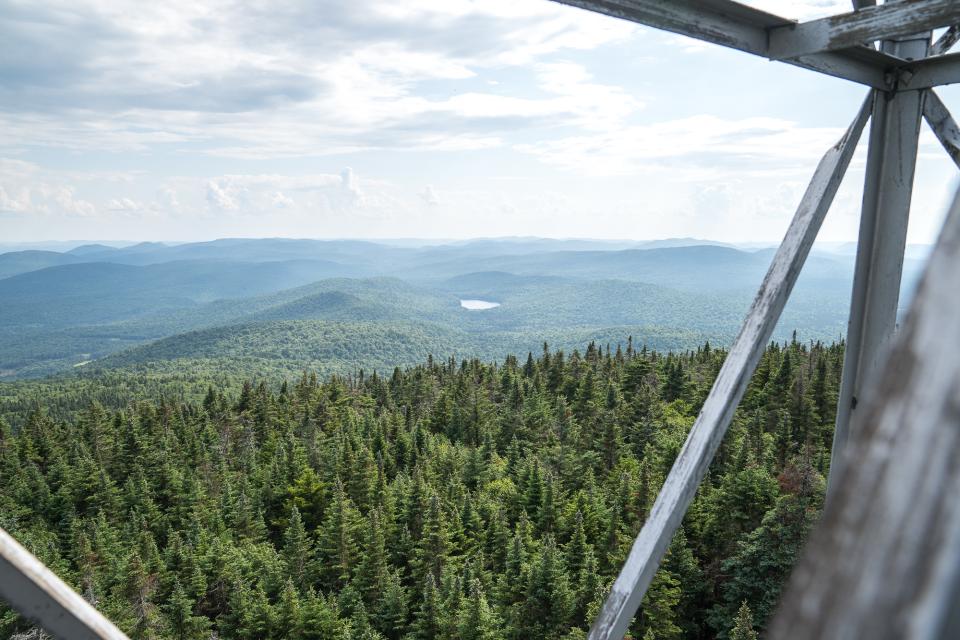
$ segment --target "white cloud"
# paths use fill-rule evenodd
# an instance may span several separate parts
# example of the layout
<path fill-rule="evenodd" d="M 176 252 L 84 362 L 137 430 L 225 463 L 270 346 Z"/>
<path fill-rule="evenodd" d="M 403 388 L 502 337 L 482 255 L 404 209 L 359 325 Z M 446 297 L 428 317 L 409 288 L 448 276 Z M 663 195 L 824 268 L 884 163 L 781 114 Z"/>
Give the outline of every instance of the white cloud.
<path fill-rule="evenodd" d="M 96 212 L 96 208 L 92 203 L 76 197 L 74 187 L 67 185 L 59 185 L 53 186 L 41 185 L 38 189 L 46 203 L 40 206 L 40 210 L 58 213 L 74 214 L 81 216 L 93 216 Z"/>
<path fill-rule="evenodd" d="M 45 170 L 36 164 L 9 158 L 0 158 L 0 211 L 18 213 L 41 214 L 56 214 L 87 217 L 97 213 L 97 208 L 92 202 L 76 196 L 76 188 L 66 180 L 70 175 Z"/>
<path fill-rule="evenodd" d="M 181 208 L 189 208 L 190 200 L 189 193 L 202 191 L 208 207 L 211 211 L 245 215 L 258 215 L 268 210 L 283 209 L 293 213 L 340 212 L 358 213 L 372 204 L 375 210 L 384 199 L 380 194 L 369 194 L 361 185 L 361 179 L 350 167 L 346 167 L 338 174 L 283 175 L 279 174 L 229 174 L 202 180 L 190 179 L 180 179 L 176 192 L 188 200 Z"/>
<path fill-rule="evenodd" d="M 144 209 L 143 205 L 129 198 L 114 198 L 109 201 L 108 208 L 113 211 L 135 212 Z"/>
<path fill-rule="evenodd" d="M 563 113 L 581 118 L 588 102 L 624 101 L 612 88 L 604 97 L 594 85 L 592 96 L 515 100 L 491 95 L 449 99 L 424 97 L 418 87 L 429 81 L 461 82 L 500 68 L 532 64 L 558 52 L 586 50 L 621 41 L 635 29 L 632 24 L 539 0 L 515 0 L 490 2 L 418 0 L 401 4 L 380 0 L 285 3 L 283 7 L 231 3 L 226 0 L 180 1 L 148 6 L 129 0 L 89 4 L 54 0 L 27 11 L 0 11 L 0 37 L 7 41 L 5 54 L 22 72 L 5 84 L 0 70 L 0 127 L 6 132 L 0 148 L 43 146 L 82 150 L 143 151 L 156 147 L 191 144 L 192 150 L 226 156 L 256 158 L 339 153 L 382 148 L 423 149 L 471 149 L 501 144 L 498 136 L 475 132 L 471 119 Z M 494 116 L 477 109 L 494 106 Z"/>
<path fill-rule="evenodd" d="M 223 183 L 217 180 L 209 180 L 206 185 L 206 195 L 207 203 L 212 207 L 224 211 L 236 211 L 240 208 L 237 198 L 237 191 L 229 182 Z"/>
<path fill-rule="evenodd" d="M 517 145 L 516 149 L 536 156 L 549 163 L 596 175 L 615 175 L 633 173 L 642 168 L 649 170 L 669 170 L 677 180 L 687 179 L 693 174 L 704 176 L 731 172 L 740 175 L 747 173 L 763 174 L 808 167 L 810 161 L 819 158 L 843 133 L 842 129 L 802 127 L 793 122 L 775 118 L 757 117 L 737 119 L 725 119 L 710 115 L 699 115 L 690 117 L 622 128 L 607 132 L 573 136 L 539 143 Z"/>
<path fill-rule="evenodd" d="M 29 192 L 22 192 L 19 197 L 15 197 L 8 194 L 4 187 L 0 185 L 0 212 L 11 212 L 16 213 L 28 211 L 30 209 Z"/>
<path fill-rule="evenodd" d="M 273 196 L 272 200 L 274 207 L 282 209 L 292 207 L 296 204 L 293 199 L 279 191 L 277 191 Z"/>
<path fill-rule="evenodd" d="M 341 172 L 341 179 L 340 188 L 349 203 L 356 206 L 363 206 L 365 200 L 364 195 L 359 186 L 359 178 L 350 167 L 346 167 Z"/>
<path fill-rule="evenodd" d="M 426 185 L 422 191 L 418 194 L 425 204 L 429 206 L 435 206 L 439 204 L 439 198 L 436 191 L 432 185 Z"/>
<path fill-rule="evenodd" d="M 177 191 L 169 185 L 165 185 L 158 191 L 157 196 L 160 207 L 172 212 L 180 211 L 181 206 L 178 197 Z"/>

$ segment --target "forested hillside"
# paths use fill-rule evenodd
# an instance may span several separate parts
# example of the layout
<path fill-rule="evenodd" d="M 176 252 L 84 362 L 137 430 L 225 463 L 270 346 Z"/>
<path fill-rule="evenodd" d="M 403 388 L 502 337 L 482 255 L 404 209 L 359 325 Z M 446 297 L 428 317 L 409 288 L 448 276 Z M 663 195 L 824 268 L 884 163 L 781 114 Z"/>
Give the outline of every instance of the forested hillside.
<path fill-rule="evenodd" d="M 437 359 L 386 376 L 360 375 L 320 379 L 308 372 L 281 385 L 250 383 L 235 386 L 211 376 L 205 400 L 190 403 L 173 397 L 133 400 L 141 377 L 131 373 L 129 387 L 114 379 L 109 409 L 96 402 L 96 384 L 80 380 L 44 385 L 31 401 L 5 405 L 9 420 L 0 423 L 0 523 L 133 638 L 345 638 L 581 639 L 644 519 L 726 354 L 708 346 L 680 355 L 590 344 L 582 354 L 549 351 L 497 364 Z M 768 348 L 717 457 L 630 631 L 642 639 L 749 638 L 764 627 L 799 548 L 821 508 L 843 346 L 789 343 Z M 0 606 L 0 636 L 26 632 L 30 625 Z M 17 397 L 32 397 L 23 382 Z"/>
<path fill-rule="evenodd" d="M 500 360 L 509 353 L 525 353 L 545 340 L 568 350 L 592 340 L 605 343 L 631 334 L 659 351 L 691 349 L 707 341 L 723 346 L 731 342 L 771 260 L 771 252 L 683 240 L 648 243 L 502 238 L 440 244 L 398 244 L 337 240 L 230 239 L 174 245 L 146 243 L 120 248 L 92 244 L 67 251 L 20 251 L 0 254 L 0 380 L 34 378 L 86 368 L 115 367 L 118 363 L 172 367 L 204 360 L 213 343 L 231 343 L 235 352 L 289 351 L 285 367 L 347 373 L 360 364 L 349 357 L 328 358 L 327 323 L 355 323 L 342 350 L 354 354 L 369 352 L 384 326 L 414 326 L 440 339 L 423 341 L 421 351 L 384 352 L 368 369 L 416 364 L 429 352 Z M 796 329 L 804 340 L 836 341 L 845 333 L 854 255 L 816 250 L 807 262 L 774 336 L 783 341 Z M 276 322 L 304 322 L 301 342 L 293 352 L 284 341 L 285 330 L 273 335 Z M 906 260 L 902 300 L 908 300 L 921 261 Z M 481 299 L 500 305 L 480 312 L 460 308 L 462 299 Z"/>

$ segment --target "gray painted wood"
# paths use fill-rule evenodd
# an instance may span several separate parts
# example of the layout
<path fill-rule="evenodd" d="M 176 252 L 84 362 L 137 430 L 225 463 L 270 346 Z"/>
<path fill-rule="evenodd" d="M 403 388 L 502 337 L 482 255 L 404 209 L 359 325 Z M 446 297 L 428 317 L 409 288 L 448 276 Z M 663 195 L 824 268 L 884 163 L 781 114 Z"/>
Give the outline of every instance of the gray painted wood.
<path fill-rule="evenodd" d="M 603 607 L 590 631 L 590 640 L 620 640 L 624 635 L 720 443 L 774 328 L 850 161 L 864 126 L 872 110 L 873 96 L 872 91 L 845 135 L 821 160 L 795 214 L 737 337 L 732 346 L 713 386 L 654 504 L 648 519 L 639 533 Z"/>
<path fill-rule="evenodd" d="M 757 55 L 769 58 L 767 30 L 792 25 L 793 21 L 729 0 L 590 0 L 553 0 L 561 3 L 635 22 Z M 867 47 L 796 57 L 785 62 L 876 88 L 888 88 L 891 77 L 888 72 L 903 61 Z"/>
<path fill-rule="evenodd" d="M 63 640 L 128 640 L 124 634 L 2 529 L 0 529 L 0 596 L 24 616 L 35 621 L 47 632 Z"/>
<path fill-rule="evenodd" d="M 788 26 L 774 28 L 769 31 L 769 57 L 780 60 L 807 54 L 844 49 L 878 41 L 925 32 L 960 21 L 960 3 L 955 0 L 914 0 L 909 2 L 886 3 L 878 6 L 867 7 L 848 13 Z"/>
<path fill-rule="evenodd" d="M 916 294 L 914 302 L 877 385 L 870 388 L 847 452 L 848 461 L 836 497 L 829 503 L 790 580 L 768 632 L 771 640 L 871 640 L 960 638 L 960 416 L 960 359 L 957 348 L 960 323 L 960 198 L 959 192 Z"/>
<path fill-rule="evenodd" d="M 831 473 L 828 479 L 828 501 L 836 489 L 836 469 L 843 464 L 841 453 L 847 443 L 852 415 L 856 410 L 862 390 L 877 367 L 896 326 L 898 303 L 922 113 L 923 91 L 903 91 L 878 97 L 875 102 L 870 134 L 860 225 L 843 369 L 834 434 Z M 891 53 L 920 57 L 926 54 L 930 39 L 929 35 L 917 39 L 883 44 Z"/>
<path fill-rule="evenodd" d="M 945 54 L 949 52 L 960 38 L 960 25 L 953 25 L 931 46 L 929 55 L 933 56 Z"/>
<path fill-rule="evenodd" d="M 960 128 L 943 103 L 933 90 L 928 90 L 926 94 L 923 114 L 929 125 L 954 162 L 960 167 Z"/>

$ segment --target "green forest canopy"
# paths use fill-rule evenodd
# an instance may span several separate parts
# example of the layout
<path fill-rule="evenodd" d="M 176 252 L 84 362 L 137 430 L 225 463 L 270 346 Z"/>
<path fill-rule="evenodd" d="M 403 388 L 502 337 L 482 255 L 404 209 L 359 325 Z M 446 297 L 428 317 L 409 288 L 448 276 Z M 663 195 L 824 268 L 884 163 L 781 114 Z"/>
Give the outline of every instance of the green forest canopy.
<path fill-rule="evenodd" d="M 583 638 L 684 439 L 726 354 L 709 346 L 677 355 L 591 345 L 582 353 L 550 352 L 495 364 L 434 360 L 384 376 L 302 376 L 282 386 L 208 378 L 205 397 L 137 399 L 138 373 L 116 371 L 106 398 L 89 379 L 47 383 L 30 403 L 6 402 L 0 425 L 0 523 L 133 638 L 289 638 L 479 638 L 492 639 Z M 776 605 L 779 591 L 822 504 L 843 346 L 792 342 L 768 347 L 713 464 L 630 630 L 636 639 L 755 638 Z M 0 605 L 0 636 L 28 632 L 30 623 Z"/>

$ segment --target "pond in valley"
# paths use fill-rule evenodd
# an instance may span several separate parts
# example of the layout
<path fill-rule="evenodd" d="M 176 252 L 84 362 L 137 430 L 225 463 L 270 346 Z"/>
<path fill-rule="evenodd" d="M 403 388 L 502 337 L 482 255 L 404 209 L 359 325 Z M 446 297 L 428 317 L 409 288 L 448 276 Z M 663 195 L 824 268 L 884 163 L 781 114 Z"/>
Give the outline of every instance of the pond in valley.
<path fill-rule="evenodd" d="M 470 310 L 484 310 L 499 307 L 501 303 L 482 300 L 472 299 L 462 299 L 460 302 L 461 307 Z"/>

